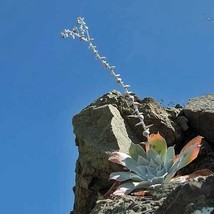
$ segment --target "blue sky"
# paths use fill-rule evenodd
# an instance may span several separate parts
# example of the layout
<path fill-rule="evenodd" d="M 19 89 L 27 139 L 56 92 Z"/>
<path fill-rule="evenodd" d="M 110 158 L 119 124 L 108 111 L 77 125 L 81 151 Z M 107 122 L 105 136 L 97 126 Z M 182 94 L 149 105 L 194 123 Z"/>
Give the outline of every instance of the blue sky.
<path fill-rule="evenodd" d="M 73 205 L 74 170 L 77 152 L 72 131 L 71 118 L 87 105 L 103 94 L 115 89 L 119 89 L 115 82 L 94 58 L 85 44 L 77 40 L 68 39 L 64 40 L 59 36 L 62 29 L 74 27 L 77 16 L 83 16 L 90 27 L 90 31 L 101 54 L 105 56 L 110 63 L 117 66 L 116 71 L 120 73 L 124 82 L 132 86 L 131 90 L 142 98 L 151 96 L 158 100 L 163 99 L 166 105 L 170 102 L 184 104 L 190 98 L 213 92 L 214 44 L 214 24 L 202 18 L 204 13 L 209 17 L 214 17 L 214 2 L 210 0 L 181 0 L 177 1 L 165 0 L 125 0 L 107 1 L 93 0 L 63 1 L 55 0 L 49 1 L 33 0 L 2 0 L 0 10 L 1 41 L 0 56 L 0 96 L 1 100 L 0 111 L 0 167 L 1 171 L 0 182 L 0 213 L 9 214 L 15 213 L 26 214 L 68 214 Z"/>

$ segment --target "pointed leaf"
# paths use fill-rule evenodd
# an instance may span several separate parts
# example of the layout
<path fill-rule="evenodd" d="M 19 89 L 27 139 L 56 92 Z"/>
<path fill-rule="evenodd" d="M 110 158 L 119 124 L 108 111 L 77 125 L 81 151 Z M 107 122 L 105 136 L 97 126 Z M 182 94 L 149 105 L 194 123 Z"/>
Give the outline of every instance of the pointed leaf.
<path fill-rule="evenodd" d="M 117 190 L 116 188 L 116 191 L 113 192 L 113 195 L 126 195 L 132 192 L 135 188 L 135 186 L 138 186 L 136 185 L 140 183 L 138 182 L 126 182 L 118 186 Z"/>
<path fill-rule="evenodd" d="M 131 143 L 129 150 L 129 154 L 136 162 L 138 159 L 138 157 L 139 155 L 145 158 L 146 157 L 146 153 L 142 146 L 138 144 Z"/>
<path fill-rule="evenodd" d="M 152 185 L 157 184 L 162 184 L 164 181 L 167 174 L 166 172 L 164 175 L 157 177 L 155 177 L 151 180 L 152 184 Z"/>
<path fill-rule="evenodd" d="M 165 160 L 164 163 L 164 165 L 167 171 L 170 169 L 173 164 L 173 163 L 175 159 L 175 154 L 174 147 L 170 146 L 172 147 L 168 147 Z"/>
<path fill-rule="evenodd" d="M 151 134 L 149 138 L 149 143 L 152 148 L 161 156 L 161 160 L 164 161 L 165 159 L 167 149 L 167 145 L 165 139 L 158 133 L 156 134 Z"/>
<path fill-rule="evenodd" d="M 140 172 L 138 168 L 137 170 L 138 165 L 136 161 L 131 158 L 132 157 L 126 154 L 127 153 L 117 152 L 112 152 L 110 155 L 109 159 L 108 160 L 114 163 L 116 163 L 126 167 L 131 171 L 136 173 L 136 174 L 140 175 Z"/>
<path fill-rule="evenodd" d="M 167 175 L 164 181 L 164 183 L 165 183 L 171 180 L 174 176 L 177 171 L 176 168 L 172 168 L 168 174 Z"/>
<path fill-rule="evenodd" d="M 177 171 L 182 168 L 189 164 L 191 162 L 198 156 L 200 149 L 200 144 L 194 144 L 184 150 L 183 152 L 179 154 L 177 159 L 173 166 L 172 165 L 172 170 L 173 170 L 177 169 L 175 170 Z"/>
<path fill-rule="evenodd" d="M 141 166 L 149 165 L 149 160 L 148 160 L 145 158 L 141 156 L 138 156 L 138 158 L 137 163 Z"/>
<path fill-rule="evenodd" d="M 157 155 L 158 156 L 160 155 L 151 147 L 146 155 L 147 155 L 147 160 L 149 160 L 149 161 L 153 159 L 156 159 Z"/>
<path fill-rule="evenodd" d="M 174 159 L 175 155 L 175 153 L 174 146 L 169 146 L 171 147 L 168 147 L 165 160 L 164 163 L 166 163 Z"/>
<path fill-rule="evenodd" d="M 148 174 L 148 172 L 146 166 L 138 166 L 138 168 L 140 171 L 141 172 L 141 176 L 139 176 L 143 179 L 145 179 L 146 174 Z"/>
<path fill-rule="evenodd" d="M 202 170 L 198 170 L 188 175 L 189 179 L 194 178 L 198 176 L 208 176 L 214 174 L 214 172 L 209 169 L 200 169 Z"/>
<path fill-rule="evenodd" d="M 142 181 L 137 184 L 134 185 L 136 186 L 132 189 L 135 190 L 133 189 L 145 188 L 145 189 L 152 185 L 153 184 L 149 181 Z"/>
<path fill-rule="evenodd" d="M 157 171 L 157 177 L 166 176 L 168 174 L 167 170 L 163 167 L 161 170 Z"/>
<path fill-rule="evenodd" d="M 188 142 L 182 149 L 180 153 L 184 152 L 186 149 L 195 144 L 201 144 L 203 137 L 199 135 L 197 136 Z"/>
<path fill-rule="evenodd" d="M 129 180 L 131 179 L 133 181 L 141 181 L 142 179 L 142 178 L 134 173 L 130 172 L 113 172 L 112 174 L 111 172 L 109 179 L 114 179 L 112 180 L 121 181 L 119 182 Z"/>
<path fill-rule="evenodd" d="M 155 163 L 160 166 L 162 163 L 160 155 L 158 155 L 154 158 L 153 159 L 154 163 Z"/>
<path fill-rule="evenodd" d="M 178 182 L 182 183 L 185 182 L 190 179 L 195 178 L 199 176 L 206 176 L 213 175 L 213 172 L 209 169 L 200 169 L 202 170 L 198 170 L 188 175 L 178 176 L 177 176 L 169 181 L 172 182 Z"/>
<path fill-rule="evenodd" d="M 150 149 L 150 145 L 147 141 L 147 143 L 145 143 L 145 148 L 147 154 Z"/>
<path fill-rule="evenodd" d="M 149 167 L 156 169 L 158 166 L 153 160 L 152 158 L 149 163 Z"/>

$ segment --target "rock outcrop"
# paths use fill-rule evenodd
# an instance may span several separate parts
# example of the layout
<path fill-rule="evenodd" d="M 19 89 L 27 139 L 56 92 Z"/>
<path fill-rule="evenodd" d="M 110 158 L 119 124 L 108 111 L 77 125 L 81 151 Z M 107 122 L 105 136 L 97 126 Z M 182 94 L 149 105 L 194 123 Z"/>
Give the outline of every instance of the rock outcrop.
<path fill-rule="evenodd" d="M 76 136 L 76 142 L 79 152 L 79 156 L 76 165 L 76 184 L 74 188 L 75 196 L 74 210 L 70 213 L 74 214 L 117 213 L 152 213 L 154 211 L 160 213 L 176 213 L 166 204 L 170 203 L 172 207 L 177 206 L 178 200 L 182 195 L 186 185 L 190 185 L 192 190 L 192 185 L 197 184 L 200 190 L 196 190 L 201 193 L 203 199 L 207 197 L 202 188 L 207 182 L 213 186 L 213 178 L 208 177 L 204 177 L 200 180 L 200 184 L 195 181 L 191 181 L 183 186 L 175 184 L 167 184 L 154 191 L 153 198 L 148 200 L 145 198 L 133 196 L 127 196 L 103 200 L 102 197 L 112 184 L 108 179 L 110 172 L 121 170 L 121 166 L 112 163 L 108 161 L 108 154 L 113 151 L 119 151 L 126 152 L 130 146 L 131 142 L 139 143 L 145 140 L 142 136 L 142 127 L 134 125 L 138 122 L 136 118 L 132 118 L 128 117 L 133 111 L 129 105 L 126 98 L 116 91 L 113 91 L 103 96 L 88 106 L 73 118 L 74 132 Z M 214 170 L 214 155 L 212 146 L 214 145 L 214 134 L 212 134 L 214 125 L 214 107 L 213 105 L 214 95 L 209 95 L 204 97 L 191 100 L 185 108 L 164 108 L 152 98 L 146 98 L 142 100 L 137 97 L 135 97 L 139 105 L 139 109 L 144 115 L 146 124 L 154 124 L 151 128 L 151 133 L 155 133 L 159 132 L 166 140 L 169 145 L 175 145 L 178 150 L 191 138 L 199 134 L 205 136 L 201 154 L 195 161 L 183 170 L 179 171 L 179 174 L 188 174 L 195 170 L 206 168 Z M 182 213 L 189 209 L 195 210 L 202 207 L 210 206 L 210 203 L 198 204 L 193 199 L 186 204 L 178 205 L 183 207 Z M 179 191 L 180 196 L 170 201 L 170 197 Z M 192 203 L 197 204 L 196 207 L 189 205 Z M 122 212 L 123 208 L 128 212 Z M 214 202 L 212 197 L 210 202 Z M 197 100 L 200 100 L 198 104 Z"/>
<path fill-rule="evenodd" d="M 212 211 L 214 210 L 214 176 L 210 176 L 206 177 L 201 176 L 196 179 L 192 179 L 184 184 L 168 183 L 149 191 L 153 194 L 149 197 L 140 197 L 127 195 L 123 196 L 119 196 L 112 198 L 102 200 L 98 200 L 96 205 L 93 209 L 90 214 L 110 214 L 114 213 L 121 214 L 178 214 L 192 214 L 197 211 L 198 209 L 198 213 L 204 213 L 201 211 L 204 209 Z M 208 213 L 210 212 L 203 212 Z"/>
<path fill-rule="evenodd" d="M 200 135 L 205 136 L 208 141 L 214 145 L 214 94 L 210 94 L 210 95 L 203 96 L 192 99 L 189 101 L 183 111 L 185 116 L 189 122 L 189 125 L 195 133 L 199 133 Z"/>

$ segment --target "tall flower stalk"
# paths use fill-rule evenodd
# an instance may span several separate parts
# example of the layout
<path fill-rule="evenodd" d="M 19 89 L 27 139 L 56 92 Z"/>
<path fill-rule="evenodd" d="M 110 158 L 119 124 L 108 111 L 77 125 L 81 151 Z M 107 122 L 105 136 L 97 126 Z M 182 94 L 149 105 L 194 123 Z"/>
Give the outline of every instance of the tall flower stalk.
<path fill-rule="evenodd" d="M 143 136 L 147 137 L 147 141 L 148 143 L 150 132 L 149 128 L 153 125 L 146 125 L 144 121 L 144 115 L 139 111 L 138 107 L 139 103 L 135 101 L 135 99 L 132 92 L 129 90 L 130 86 L 130 85 L 125 84 L 122 80 L 121 75 L 115 71 L 115 66 L 111 65 L 107 62 L 106 57 L 102 56 L 97 49 L 97 47 L 93 44 L 94 38 L 91 37 L 89 33 L 89 29 L 85 22 L 83 17 L 78 17 L 77 20 L 78 27 L 73 27 L 70 31 L 69 29 L 65 29 L 61 34 L 62 38 L 66 38 L 70 37 L 73 39 L 77 38 L 84 42 L 88 43 L 89 49 L 92 50 L 93 54 L 94 54 L 96 59 L 100 61 L 104 68 L 108 70 L 113 78 L 115 78 L 116 82 L 122 87 L 125 92 L 125 96 L 127 97 L 130 104 L 133 108 L 133 112 L 129 117 L 139 118 L 139 122 L 135 126 L 141 125 L 143 128 Z"/>
<path fill-rule="evenodd" d="M 145 144 L 145 148 L 138 144 L 131 143 L 128 153 L 116 152 L 112 152 L 109 157 L 109 161 L 119 164 L 125 167 L 123 172 L 112 172 L 109 179 L 115 180 L 120 183 L 112 194 L 119 195 L 128 194 L 135 190 L 142 188 L 146 189 L 146 188 L 168 182 L 176 173 L 180 169 L 186 166 L 198 156 L 202 139 L 204 137 L 198 136 L 190 141 L 181 151 L 180 155 L 175 155 L 174 147 L 167 148 L 167 144 L 164 138 L 159 134 L 151 134 L 149 129 L 151 125 L 146 125 L 144 122 L 144 115 L 139 111 L 138 106 L 139 103 L 135 101 L 133 94 L 129 89 L 130 85 L 125 84 L 122 80 L 120 74 L 115 72 L 115 66 L 110 65 L 107 61 L 105 57 L 100 54 L 93 42 L 95 38 L 90 38 L 89 29 L 82 17 L 77 18 L 78 26 L 70 30 L 66 29 L 60 34 L 64 38 L 70 37 L 74 39 L 77 38 L 84 42 L 88 43 L 89 48 L 94 54 L 96 59 L 100 61 L 104 68 L 108 70 L 113 78 L 115 78 L 116 82 L 122 87 L 125 92 L 125 96 L 133 108 L 133 113 L 128 117 L 134 117 L 139 119 L 139 122 L 135 125 L 141 125 L 143 128 L 143 136 L 147 137 L 147 142 Z M 106 193 L 107 195 L 111 189 Z"/>

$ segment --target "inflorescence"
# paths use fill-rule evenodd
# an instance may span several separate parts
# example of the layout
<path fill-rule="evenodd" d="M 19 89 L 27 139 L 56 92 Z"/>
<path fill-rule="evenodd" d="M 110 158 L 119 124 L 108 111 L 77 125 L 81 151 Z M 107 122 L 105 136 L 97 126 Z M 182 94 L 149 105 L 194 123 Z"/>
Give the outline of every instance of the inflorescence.
<path fill-rule="evenodd" d="M 70 30 L 69 29 L 65 29 L 61 34 L 62 38 L 66 38 L 70 37 L 73 39 L 77 38 L 89 44 L 89 49 L 91 49 L 94 54 L 96 59 L 100 61 L 104 67 L 106 69 L 110 71 L 111 76 L 115 78 L 117 83 L 124 89 L 126 97 L 127 97 L 130 104 L 133 108 L 134 109 L 133 113 L 128 117 L 134 117 L 139 119 L 139 122 L 135 126 L 142 125 L 144 132 L 143 130 L 143 134 L 147 139 L 148 142 L 150 132 L 149 128 L 153 125 L 145 125 L 144 120 L 144 115 L 139 111 L 138 107 L 139 103 L 135 101 L 135 99 L 133 95 L 133 92 L 129 91 L 130 85 L 126 85 L 122 80 L 120 74 L 116 73 L 115 70 L 116 67 L 111 65 L 106 61 L 106 57 L 100 55 L 98 51 L 96 46 L 93 44 L 94 38 L 91 38 L 89 33 L 89 29 L 85 22 L 83 17 L 78 17 L 77 20 L 78 27 L 75 27 Z"/>

